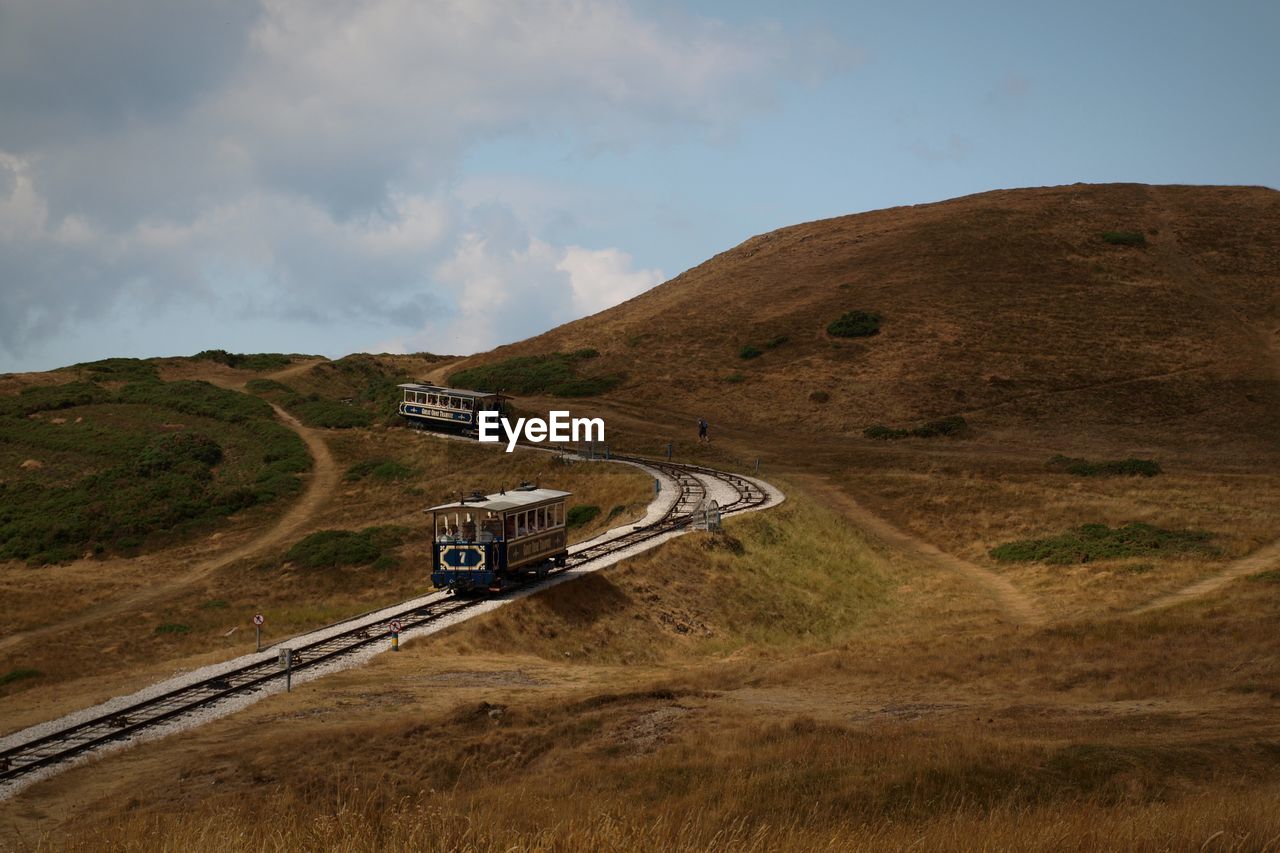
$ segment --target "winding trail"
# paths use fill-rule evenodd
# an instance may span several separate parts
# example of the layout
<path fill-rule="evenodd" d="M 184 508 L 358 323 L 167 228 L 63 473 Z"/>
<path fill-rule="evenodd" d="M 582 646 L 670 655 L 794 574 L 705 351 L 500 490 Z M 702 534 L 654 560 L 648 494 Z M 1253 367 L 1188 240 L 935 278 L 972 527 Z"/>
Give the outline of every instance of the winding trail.
<path fill-rule="evenodd" d="M 338 482 L 338 470 L 326 443 L 318 431 L 304 426 L 295 418 L 279 406 L 271 404 L 276 416 L 303 439 L 312 457 L 313 465 L 302 494 L 273 526 L 262 534 L 231 550 L 196 562 L 178 573 L 74 617 L 27 631 L 10 634 L 0 640 L 0 651 L 24 642 L 102 621 L 137 609 L 200 581 L 218 570 L 235 562 L 261 553 L 293 538 L 324 502 L 335 492 Z"/>
<path fill-rule="evenodd" d="M 1039 626 L 1046 622 L 1045 616 L 1033 599 L 999 574 L 942 551 L 932 544 L 900 529 L 867 509 L 824 477 L 816 475 L 802 475 L 796 478 L 806 481 L 811 488 L 827 497 L 846 517 L 867 534 L 896 550 L 907 554 L 944 571 L 954 573 L 983 588 L 998 605 L 1008 619 L 1016 624 Z"/>

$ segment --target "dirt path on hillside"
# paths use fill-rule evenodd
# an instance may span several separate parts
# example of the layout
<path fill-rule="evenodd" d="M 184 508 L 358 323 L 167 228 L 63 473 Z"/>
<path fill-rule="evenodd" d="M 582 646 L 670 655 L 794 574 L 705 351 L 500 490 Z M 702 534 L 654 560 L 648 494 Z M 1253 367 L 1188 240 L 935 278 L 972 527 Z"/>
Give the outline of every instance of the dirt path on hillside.
<path fill-rule="evenodd" d="M 279 520 L 266 532 L 229 551 L 197 562 L 160 581 L 73 618 L 28 631 L 11 634 L 0 640 L 0 651 L 23 642 L 101 621 L 139 608 L 170 595 L 203 579 L 220 569 L 237 561 L 259 554 L 294 538 L 318 509 L 337 490 L 338 470 L 326 443 L 317 431 L 302 425 L 297 419 L 275 404 L 271 404 L 278 418 L 301 437 L 312 456 L 313 466 L 302 494 Z"/>
<path fill-rule="evenodd" d="M 800 479 L 827 498 L 857 526 L 872 537 L 897 550 L 945 571 L 955 573 L 984 588 L 997 603 L 1011 621 L 1019 624 L 1038 625 L 1045 623 L 1045 616 L 1030 596 L 1015 587 L 1009 580 L 998 574 L 940 550 L 935 546 L 900 529 L 868 510 L 825 478 L 815 475 L 796 475 Z"/>

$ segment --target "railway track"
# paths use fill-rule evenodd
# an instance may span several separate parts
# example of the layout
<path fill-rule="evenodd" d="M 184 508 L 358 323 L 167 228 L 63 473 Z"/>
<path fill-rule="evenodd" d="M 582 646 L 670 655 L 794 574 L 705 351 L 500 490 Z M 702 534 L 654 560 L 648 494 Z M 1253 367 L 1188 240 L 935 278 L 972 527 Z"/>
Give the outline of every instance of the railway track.
<path fill-rule="evenodd" d="M 260 691 L 287 678 L 275 659 L 261 659 L 203 680 L 194 682 L 114 711 L 86 719 L 0 751 L 0 793 L 6 785 L 39 770 L 65 763 L 106 745 L 123 741 L 232 699 Z M 556 576 L 690 525 L 693 513 L 708 497 L 703 478 L 720 481 L 735 492 L 736 499 L 719 507 L 723 516 L 763 505 L 769 498 L 759 485 L 745 477 L 698 466 L 632 457 L 613 457 L 618 461 L 647 466 L 666 475 L 680 488 L 680 494 L 661 518 L 614 538 L 582 548 L 570 555 L 564 567 L 553 570 L 546 578 L 533 579 L 513 591 L 522 592 L 550 583 Z M 399 620 L 402 634 L 411 632 L 491 600 L 450 597 L 398 610 L 383 609 L 377 623 L 368 623 L 368 613 L 310 632 L 315 633 L 352 626 L 318 640 L 292 648 L 292 673 L 298 673 L 387 640 L 387 622 Z"/>

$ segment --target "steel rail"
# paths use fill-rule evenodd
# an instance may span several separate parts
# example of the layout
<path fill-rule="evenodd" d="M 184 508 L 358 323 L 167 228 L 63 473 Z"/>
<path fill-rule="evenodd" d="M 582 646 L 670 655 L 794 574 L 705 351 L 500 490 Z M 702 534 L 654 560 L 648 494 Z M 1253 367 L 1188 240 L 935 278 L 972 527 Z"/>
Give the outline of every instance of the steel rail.
<path fill-rule="evenodd" d="M 123 740 L 225 700 L 254 692 L 288 676 L 275 659 L 266 658 L 177 688 L 120 709 L 85 720 L 0 751 L 0 786 L 39 769 L 65 762 L 111 742 Z M 581 549 L 544 578 L 532 578 L 512 591 L 536 589 L 553 576 L 690 525 L 692 512 L 706 497 L 706 488 L 696 475 L 722 480 L 738 493 L 736 501 L 721 507 L 722 514 L 734 513 L 759 505 L 768 498 L 761 489 L 744 477 L 698 466 L 632 457 L 613 457 L 619 461 L 646 465 L 670 477 L 680 487 L 680 495 L 660 518 L 620 536 Z M 361 624 L 292 649 L 292 672 L 304 671 L 386 639 L 387 633 L 381 624 Z M 448 598 L 393 611 L 394 605 L 381 611 L 391 611 L 380 623 L 400 620 L 402 634 L 493 599 Z M 307 633 L 329 630 L 362 619 L 380 611 L 371 611 Z"/>

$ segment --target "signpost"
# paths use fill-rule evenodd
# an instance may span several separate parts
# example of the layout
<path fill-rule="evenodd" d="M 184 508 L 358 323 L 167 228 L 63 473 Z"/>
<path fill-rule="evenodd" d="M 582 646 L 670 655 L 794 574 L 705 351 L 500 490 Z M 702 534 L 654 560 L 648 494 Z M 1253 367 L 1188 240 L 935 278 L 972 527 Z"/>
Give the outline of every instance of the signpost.
<path fill-rule="evenodd" d="M 265 621 L 265 617 L 260 613 L 254 615 L 253 619 L 253 623 L 255 627 L 255 637 L 256 651 L 261 652 L 261 627 Z"/>
<path fill-rule="evenodd" d="M 397 619 L 390 622 L 389 627 L 392 639 L 391 651 L 395 652 L 399 652 L 399 643 L 398 639 L 402 626 L 401 622 Z"/>
<path fill-rule="evenodd" d="M 286 686 L 287 692 L 291 692 L 292 652 L 294 651 L 290 648 L 281 648 L 278 653 L 278 665 L 286 670 Z"/>

